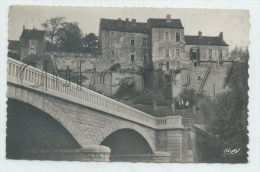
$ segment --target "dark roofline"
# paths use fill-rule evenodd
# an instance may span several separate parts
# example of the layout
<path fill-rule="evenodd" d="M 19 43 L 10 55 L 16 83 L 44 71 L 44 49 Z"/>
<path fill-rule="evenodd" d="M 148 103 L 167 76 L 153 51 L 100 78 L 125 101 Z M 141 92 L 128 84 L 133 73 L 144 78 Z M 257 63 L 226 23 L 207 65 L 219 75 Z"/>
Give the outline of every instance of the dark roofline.
<path fill-rule="evenodd" d="M 129 21 L 118 19 L 111 19 L 101 18 L 100 20 L 100 24 L 99 26 L 101 30 L 112 31 L 126 32 L 133 33 L 133 32 L 138 33 L 142 33 L 147 34 L 148 32 L 147 23 L 141 22 L 137 22 L 134 18 L 135 21 L 127 20 Z M 121 25 L 118 25 L 119 24 Z"/>
<path fill-rule="evenodd" d="M 148 22 L 136 22 L 135 18 L 134 20 L 133 18 L 132 21 L 127 18 L 126 20 L 116 19 L 111 19 L 101 18 L 100 20 L 100 24 L 99 26 L 101 30 L 112 31 L 128 32 L 131 33 L 133 32 L 138 33 L 148 33 L 151 28 L 169 28 L 180 29 L 184 29 L 184 28 L 180 19 L 170 19 L 171 22 L 167 23 L 166 20 L 167 19 L 158 19 L 150 18 L 146 21 Z"/>
<path fill-rule="evenodd" d="M 18 40 L 8 40 L 8 49 L 20 49 L 20 41 Z"/>
<path fill-rule="evenodd" d="M 20 40 L 22 38 L 29 39 L 27 38 L 31 39 L 29 38 L 36 39 L 43 39 L 45 36 L 46 32 L 45 30 L 31 29 L 33 30 L 27 29 L 23 29 L 23 30 L 20 36 Z"/>
<path fill-rule="evenodd" d="M 218 36 L 202 36 L 200 39 L 199 36 L 195 35 L 184 35 L 185 40 L 185 44 L 188 45 L 205 45 L 222 46 L 229 46 L 224 40 L 220 40 L 222 39 Z M 185 38 L 188 38 L 193 39 L 193 42 L 188 42 L 190 41 Z"/>
<path fill-rule="evenodd" d="M 163 18 L 149 18 L 147 21 L 148 24 L 150 28 L 169 28 L 180 29 L 184 29 L 184 28 L 182 24 L 181 19 L 169 19 L 170 21 L 171 22 L 167 23 L 167 19 Z"/>

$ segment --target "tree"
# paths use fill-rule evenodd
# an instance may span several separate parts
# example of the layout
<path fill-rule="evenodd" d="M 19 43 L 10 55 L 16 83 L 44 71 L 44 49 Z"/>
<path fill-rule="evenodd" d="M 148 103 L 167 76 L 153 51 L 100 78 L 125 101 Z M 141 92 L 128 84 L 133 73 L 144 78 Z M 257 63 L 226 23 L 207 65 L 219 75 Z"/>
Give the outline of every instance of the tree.
<path fill-rule="evenodd" d="M 249 52 L 247 47 L 244 51 L 242 48 L 243 47 L 236 47 L 230 52 L 230 56 L 231 60 L 236 61 L 241 61 L 239 62 L 243 61 L 247 61 L 249 56 Z"/>
<path fill-rule="evenodd" d="M 53 17 L 55 18 L 51 18 L 47 20 L 43 23 L 42 24 L 42 25 L 46 31 L 46 36 L 49 40 L 52 45 L 55 43 L 55 39 L 57 38 L 58 34 L 57 35 L 59 28 L 63 25 L 61 25 L 65 18 L 66 17 Z"/>
<path fill-rule="evenodd" d="M 88 33 L 90 34 L 86 34 L 82 39 L 82 50 L 85 52 L 89 53 L 93 53 L 97 51 L 98 47 L 98 40 L 97 36 L 93 33 Z"/>
<path fill-rule="evenodd" d="M 61 25 L 62 27 L 58 29 L 57 36 L 57 42 L 56 42 L 58 46 L 62 51 L 75 52 L 80 52 L 82 48 L 82 41 L 81 43 L 82 34 L 81 30 L 78 25 L 78 23 L 74 23 L 65 22 L 61 23 Z"/>
<path fill-rule="evenodd" d="M 247 162 L 247 150 L 248 137 L 247 122 L 248 112 L 247 108 L 248 102 L 248 82 L 247 84 L 248 76 L 248 63 L 249 55 L 247 50 L 243 50 L 240 48 L 236 48 L 232 51 L 231 56 L 235 54 L 239 61 L 232 63 L 233 71 L 228 84 L 231 90 L 223 94 L 217 96 L 217 100 L 212 103 L 209 113 L 210 113 L 210 120 L 209 129 L 211 133 L 217 136 L 222 140 L 223 144 L 223 149 L 229 148 L 236 149 L 241 149 L 238 153 L 233 155 L 229 155 L 223 154 L 224 149 L 218 151 L 222 151 L 222 155 L 219 160 L 223 162 L 239 163 L 243 162 Z"/>

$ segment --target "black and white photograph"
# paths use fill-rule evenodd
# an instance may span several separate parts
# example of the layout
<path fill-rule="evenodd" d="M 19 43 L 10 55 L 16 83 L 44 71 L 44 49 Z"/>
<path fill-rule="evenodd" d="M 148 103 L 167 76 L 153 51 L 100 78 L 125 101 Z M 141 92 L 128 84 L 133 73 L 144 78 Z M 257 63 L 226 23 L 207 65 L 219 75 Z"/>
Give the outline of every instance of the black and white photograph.
<path fill-rule="evenodd" d="M 252 16 L 249 9 L 208 8 L 173 8 L 137 7 L 67 6 L 25 5 L 13 4 L 8 7 L 7 39 L 6 54 L 1 63 L 5 63 L 6 87 L 5 98 L 5 131 L 1 132 L 1 138 L 5 143 L 4 159 L 8 162 L 25 162 L 78 163 L 87 165 L 88 163 L 125 164 L 167 165 L 190 164 L 202 164 L 245 165 L 250 163 L 250 155 L 253 149 L 249 148 L 249 143 L 260 141 L 250 135 L 252 128 L 249 119 L 252 112 L 252 93 L 250 93 L 254 78 L 250 61 L 255 57 L 250 46 L 255 43 L 250 39 Z"/>
<path fill-rule="evenodd" d="M 248 136 L 247 124 L 248 84 L 248 53 L 249 16 L 248 11 L 240 10 L 143 9 L 139 8 L 98 8 L 26 6 L 11 6 L 9 13 L 9 28 L 7 96 L 7 119 L 6 158 L 11 159 L 84 161 L 123 162 L 184 163 L 199 162 L 246 163 Z"/>

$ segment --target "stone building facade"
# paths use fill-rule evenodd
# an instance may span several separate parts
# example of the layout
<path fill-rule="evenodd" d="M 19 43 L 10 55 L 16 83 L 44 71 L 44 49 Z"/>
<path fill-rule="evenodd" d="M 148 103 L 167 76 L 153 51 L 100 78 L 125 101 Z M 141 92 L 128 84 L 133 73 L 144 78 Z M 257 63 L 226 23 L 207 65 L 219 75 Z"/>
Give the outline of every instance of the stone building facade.
<path fill-rule="evenodd" d="M 22 33 L 20 37 L 20 44 L 21 52 L 20 58 L 21 60 L 30 55 L 42 55 L 44 54 L 45 40 L 45 36 L 46 32 L 42 30 L 38 30 L 35 28 L 31 29 L 33 30 L 27 29 L 26 30 L 24 26 L 23 29 Z"/>
<path fill-rule="evenodd" d="M 145 23 L 138 23 L 134 18 L 131 22 L 127 18 L 125 22 L 119 18 L 118 20 L 101 19 L 100 23 L 99 38 L 99 43 L 101 52 L 103 58 L 109 58 L 111 62 L 111 65 L 118 63 L 125 67 L 134 67 L 138 66 L 141 67 L 145 64 L 148 57 L 148 32 L 147 27 Z"/>
<path fill-rule="evenodd" d="M 229 46 L 225 42 L 223 36 L 223 32 L 216 36 L 203 36 L 200 30 L 197 35 L 194 36 L 184 35 L 184 28 L 180 19 L 171 19 L 171 15 L 167 15 L 165 19 L 156 19 L 152 18 L 148 19 L 146 23 L 138 22 L 134 19 L 130 21 L 129 19 L 123 20 L 119 19 L 115 20 L 107 19 L 101 19 L 100 23 L 99 38 L 99 44 L 102 57 L 110 60 L 111 64 L 118 63 L 124 66 L 133 67 L 140 66 L 144 69 L 160 70 L 164 71 L 164 75 L 169 75 L 176 70 L 184 68 L 189 69 L 182 72 L 180 76 L 176 76 L 180 82 L 176 84 L 172 84 L 173 97 L 177 97 L 180 92 L 185 88 L 198 90 L 203 88 L 207 94 L 214 97 L 218 93 L 222 92 L 223 83 L 217 81 L 222 80 L 224 81 L 230 65 L 229 57 Z M 154 74 L 149 80 L 158 81 Z M 204 83 L 202 87 L 200 83 L 203 79 L 208 81 Z M 187 74 L 189 77 L 189 84 L 185 85 L 187 78 Z M 149 84 L 152 82 L 145 82 L 146 78 L 143 78 L 144 82 Z M 205 77 L 205 73 L 211 77 Z M 211 73 L 207 72 L 211 69 Z M 156 82 L 151 83 L 156 84 Z"/>

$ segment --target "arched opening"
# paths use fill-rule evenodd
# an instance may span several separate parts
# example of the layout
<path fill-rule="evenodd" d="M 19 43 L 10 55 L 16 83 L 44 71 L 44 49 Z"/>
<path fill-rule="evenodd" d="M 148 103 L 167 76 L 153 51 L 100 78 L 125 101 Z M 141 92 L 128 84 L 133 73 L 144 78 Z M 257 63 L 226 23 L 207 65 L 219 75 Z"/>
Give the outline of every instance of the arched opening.
<path fill-rule="evenodd" d="M 6 149 L 7 154 L 6 157 L 12 159 L 20 159 L 18 154 L 22 151 L 34 150 L 51 149 L 58 149 L 81 148 L 77 142 L 69 132 L 57 121 L 48 114 L 29 104 L 16 100 L 9 98 L 7 102 L 7 126 Z"/>
<path fill-rule="evenodd" d="M 141 157 L 145 155 L 149 155 L 153 153 L 153 152 L 150 146 L 146 140 L 141 134 L 134 130 L 130 129 L 121 129 L 114 132 L 104 139 L 101 144 L 102 145 L 109 147 L 111 150 L 110 160 L 113 161 L 142 161 L 136 157 Z"/>

